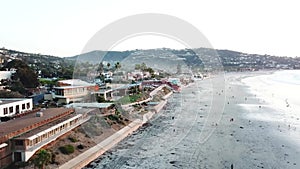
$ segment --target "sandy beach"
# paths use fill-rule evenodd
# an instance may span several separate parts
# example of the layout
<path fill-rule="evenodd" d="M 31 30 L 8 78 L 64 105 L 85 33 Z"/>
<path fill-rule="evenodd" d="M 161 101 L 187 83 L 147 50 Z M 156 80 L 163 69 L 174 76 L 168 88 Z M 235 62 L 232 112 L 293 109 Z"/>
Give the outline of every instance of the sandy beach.
<path fill-rule="evenodd" d="M 292 117 L 287 114 L 285 110 L 281 110 L 273 106 L 268 100 L 259 96 L 253 92 L 253 88 L 243 81 L 246 77 L 253 77 L 265 74 L 269 74 L 272 72 L 257 72 L 253 73 L 226 73 L 224 83 L 217 82 L 212 88 L 213 81 L 217 78 L 208 79 L 201 81 L 197 81 L 193 84 L 183 89 L 181 93 L 175 93 L 168 99 L 168 103 L 162 111 L 154 116 L 147 124 L 122 141 L 115 147 L 110 150 L 90 164 L 86 168 L 164 168 L 241 168 L 245 169 L 262 168 L 299 168 L 300 162 L 299 152 L 300 150 L 298 137 L 293 137 L 299 134 L 300 129 L 297 130 L 297 126 L 300 115 L 294 113 Z M 270 116 L 278 120 L 270 120 Z"/>

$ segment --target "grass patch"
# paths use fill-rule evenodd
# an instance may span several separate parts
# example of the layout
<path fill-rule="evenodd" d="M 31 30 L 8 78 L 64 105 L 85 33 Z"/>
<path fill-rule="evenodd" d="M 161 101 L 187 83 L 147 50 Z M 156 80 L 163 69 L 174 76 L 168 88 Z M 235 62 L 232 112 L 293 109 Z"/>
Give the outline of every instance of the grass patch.
<path fill-rule="evenodd" d="M 128 95 L 123 97 L 118 100 L 119 103 L 123 104 L 127 104 L 135 102 L 140 98 L 142 97 L 142 94 L 135 94 L 133 95 Z"/>

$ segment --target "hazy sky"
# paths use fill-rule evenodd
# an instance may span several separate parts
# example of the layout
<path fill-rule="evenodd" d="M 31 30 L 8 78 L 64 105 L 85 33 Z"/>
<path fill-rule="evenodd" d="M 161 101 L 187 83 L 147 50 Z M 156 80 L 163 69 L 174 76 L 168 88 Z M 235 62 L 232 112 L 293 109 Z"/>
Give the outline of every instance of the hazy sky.
<path fill-rule="evenodd" d="M 207 38 L 215 49 L 227 49 L 251 53 L 266 54 L 286 56 L 300 56 L 299 40 L 300 38 L 300 25 L 299 18 L 300 14 L 299 5 L 296 0 L 281 1 L 273 0 L 251 0 L 247 1 L 235 0 L 209 0 L 205 1 L 193 0 L 178 1 L 174 0 L 90 0 L 83 1 L 75 0 L 43 0 L 0 0 L 1 4 L 0 16 L 1 20 L 0 29 L 0 47 L 4 47 L 29 52 L 55 55 L 58 56 L 69 56 L 80 54 L 84 46 L 91 37 L 99 30 L 105 26 L 123 17 L 143 13 L 161 13 L 175 16 L 184 20 L 196 26 Z M 145 36 L 131 39 L 122 43 L 114 48 L 116 50 L 165 47 L 174 48 L 180 48 L 184 46 L 170 39 L 152 36 Z"/>

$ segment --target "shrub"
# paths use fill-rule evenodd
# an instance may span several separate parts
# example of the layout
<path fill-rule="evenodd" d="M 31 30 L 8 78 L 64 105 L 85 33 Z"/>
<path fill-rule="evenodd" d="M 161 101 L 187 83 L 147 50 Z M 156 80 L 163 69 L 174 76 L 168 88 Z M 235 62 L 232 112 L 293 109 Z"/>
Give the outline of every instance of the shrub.
<path fill-rule="evenodd" d="M 59 150 L 64 154 L 72 154 L 74 151 L 74 147 L 71 145 L 64 145 L 66 146 L 59 147 Z"/>
<path fill-rule="evenodd" d="M 69 137 L 68 139 L 72 142 L 77 142 L 78 140 L 77 139 L 73 137 Z"/>
<path fill-rule="evenodd" d="M 80 144 L 76 147 L 79 149 L 84 149 L 84 146 L 81 144 Z"/>

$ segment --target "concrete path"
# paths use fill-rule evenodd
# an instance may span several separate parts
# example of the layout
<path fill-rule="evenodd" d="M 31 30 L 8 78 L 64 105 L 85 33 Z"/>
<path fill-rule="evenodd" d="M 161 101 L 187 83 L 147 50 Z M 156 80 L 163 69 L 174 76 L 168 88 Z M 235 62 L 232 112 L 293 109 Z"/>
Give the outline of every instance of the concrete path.
<path fill-rule="evenodd" d="M 130 134 L 139 128 L 143 124 L 141 120 L 137 119 L 131 123 L 127 126 L 118 131 L 114 134 L 95 146 L 89 149 L 78 156 L 69 161 L 63 165 L 58 168 L 62 169 L 77 169 L 81 168 L 85 166 L 98 157 L 114 146 Z"/>

